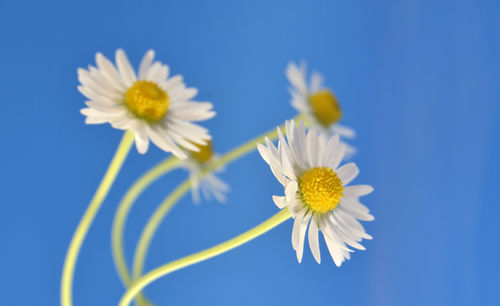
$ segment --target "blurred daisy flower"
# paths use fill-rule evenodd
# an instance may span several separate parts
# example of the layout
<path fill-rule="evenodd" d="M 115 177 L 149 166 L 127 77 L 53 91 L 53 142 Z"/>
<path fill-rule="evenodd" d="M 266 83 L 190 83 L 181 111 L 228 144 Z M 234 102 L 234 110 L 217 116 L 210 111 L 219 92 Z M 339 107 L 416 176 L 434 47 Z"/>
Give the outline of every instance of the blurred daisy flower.
<path fill-rule="evenodd" d="M 210 138 L 207 130 L 191 122 L 205 120 L 213 117 L 215 113 L 212 109 L 212 104 L 207 102 L 196 102 L 191 100 L 197 93 L 197 88 L 186 87 L 181 75 L 169 76 L 169 67 L 159 62 L 154 60 L 154 50 L 149 50 L 144 56 L 139 68 L 138 74 L 136 74 L 123 50 L 117 49 L 115 57 L 116 66 L 100 53 L 96 54 L 96 67 L 90 66 L 86 69 L 78 68 L 78 78 L 81 84 L 77 89 L 90 100 L 86 102 L 87 108 L 82 109 L 81 113 L 86 116 L 86 124 L 93 124 L 110 123 L 114 128 L 132 131 L 135 135 L 135 141 L 137 149 L 141 153 L 147 152 L 150 140 L 164 151 L 171 152 L 179 158 L 187 158 L 187 154 L 178 146 L 185 146 L 190 143 L 205 144 Z"/>
<path fill-rule="evenodd" d="M 372 193 L 373 189 L 370 185 L 348 185 L 359 173 L 357 166 L 351 162 L 338 167 L 346 151 L 346 145 L 340 142 L 338 135 L 329 137 L 312 129 L 306 134 L 302 121 L 297 128 L 294 121 L 287 121 L 286 126 L 286 141 L 279 130 L 279 140 L 277 149 L 270 140 L 266 139 L 265 145 L 259 144 L 258 149 L 262 157 L 270 167 L 274 175 L 284 187 L 286 196 L 273 196 L 274 203 L 281 209 L 287 207 L 291 211 L 294 222 L 292 234 L 292 245 L 296 253 L 298 261 L 302 260 L 305 235 L 309 226 L 308 238 L 310 249 L 316 261 L 320 263 L 320 253 L 318 231 L 322 232 L 331 256 L 336 265 L 340 266 L 345 259 L 349 259 L 351 250 L 347 245 L 360 250 L 366 249 L 359 243 L 363 239 L 373 239 L 366 232 L 358 220 L 370 221 L 374 219 L 367 208 L 359 202 L 359 197 Z"/>
<path fill-rule="evenodd" d="M 342 137 L 347 138 L 354 138 L 356 134 L 354 130 L 348 127 L 337 124 L 342 116 L 342 111 L 338 100 L 334 94 L 330 89 L 323 87 L 323 78 L 318 72 L 312 72 L 310 82 L 308 87 L 306 74 L 307 75 L 305 62 L 301 63 L 300 68 L 296 63 L 290 62 L 286 70 L 286 75 L 291 85 L 289 90 L 292 97 L 291 104 L 300 114 L 304 115 L 306 121 L 314 128 L 328 135 L 338 134 Z M 357 150 L 353 147 L 347 144 L 347 153 L 350 155 Z"/>
<path fill-rule="evenodd" d="M 201 175 L 205 169 L 213 163 L 217 161 L 219 157 L 213 152 L 212 142 L 210 141 L 203 145 L 196 144 L 187 148 L 189 153 L 189 158 L 183 161 L 183 167 L 188 170 L 191 183 L 191 192 L 194 203 L 200 203 L 201 199 L 200 194 L 200 190 L 205 200 L 209 201 L 213 197 L 218 201 L 222 203 L 226 201 L 226 197 L 225 195 L 229 190 L 229 186 L 221 180 L 212 172 L 201 177 Z M 220 168 L 214 171 L 220 172 L 222 169 Z"/>

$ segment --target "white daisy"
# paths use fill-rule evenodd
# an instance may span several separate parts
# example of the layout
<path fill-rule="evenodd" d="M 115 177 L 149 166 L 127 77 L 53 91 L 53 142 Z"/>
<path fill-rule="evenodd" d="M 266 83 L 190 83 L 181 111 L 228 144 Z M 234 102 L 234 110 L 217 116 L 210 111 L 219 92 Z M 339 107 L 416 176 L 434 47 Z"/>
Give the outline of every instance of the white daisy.
<path fill-rule="evenodd" d="M 138 74 L 136 74 L 123 50 L 118 49 L 115 56 L 116 66 L 100 53 L 96 54 L 96 67 L 89 66 L 87 70 L 78 68 L 78 77 L 81 84 L 78 88 L 81 93 L 90 100 L 85 103 L 88 107 L 81 110 L 82 114 L 86 116 L 86 124 L 93 124 L 110 123 L 114 128 L 132 131 L 135 135 L 136 147 L 140 153 L 145 153 L 148 149 L 150 140 L 163 150 L 172 153 L 180 158 L 186 158 L 187 154 L 178 146 L 182 146 L 194 150 L 198 148 L 192 144 L 204 144 L 210 137 L 206 129 L 190 122 L 209 119 L 215 115 L 210 102 L 196 102 L 191 100 L 197 93 L 197 88 L 186 88 L 181 75 L 169 76 L 169 67 L 159 62 L 154 60 L 154 50 L 149 50 L 144 56 L 139 68 Z"/>
<path fill-rule="evenodd" d="M 323 77 L 318 72 L 312 72 L 311 78 L 308 86 L 306 78 L 306 64 L 302 61 L 300 67 L 291 61 L 286 70 L 286 75 L 292 86 L 288 89 L 292 97 L 291 104 L 298 112 L 304 115 L 305 119 L 311 126 L 328 135 L 338 134 L 342 137 L 347 138 L 355 138 L 355 131 L 348 127 L 337 124 L 343 115 L 338 101 L 335 95 L 327 88 L 323 87 Z M 347 144 L 347 150 L 348 154 L 352 154 L 357 150 L 353 147 Z"/>
<path fill-rule="evenodd" d="M 287 121 L 286 126 L 286 141 L 278 128 L 279 138 L 278 148 L 267 138 L 264 146 L 259 144 L 258 149 L 262 157 L 269 165 L 274 175 L 285 188 L 285 196 L 273 196 L 274 203 L 281 209 L 288 207 L 291 211 L 294 222 L 292 236 L 292 246 L 296 251 L 297 259 L 301 263 L 306 231 L 309 225 L 308 241 L 311 251 L 318 264 L 320 260 L 320 252 L 318 238 L 318 229 L 322 232 L 331 256 L 338 267 L 345 259 L 349 259 L 351 250 L 346 245 L 362 250 L 366 249 L 359 243 L 363 239 L 373 239 L 366 232 L 358 220 L 370 221 L 374 219 L 367 208 L 359 202 L 359 197 L 371 193 L 373 188 L 367 185 L 346 186 L 360 173 L 357 166 L 351 162 L 339 167 L 346 150 L 346 145 L 340 142 L 338 134 L 330 137 L 311 129 L 307 135 L 302 121 L 297 128 L 293 121 Z"/>
<path fill-rule="evenodd" d="M 211 140 L 204 145 L 196 145 L 200 151 L 189 151 L 189 158 L 183 161 L 183 167 L 188 170 L 191 183 L 191 192 L 194 203 L 200 203 L 201 199 L 200 192 L 207 201 L 211 200 L 212 196 L 218 201 L 222 203 L 226 201 L 226 194 L 229 190 L 229 186 L 221 180 L 212 172 L 200 178 L 200 176 L 206 168 L 219 159 L 218 155 L 214 154 Z M 222 169 L 220 168 L 215 171 L 219 173 Z"/>

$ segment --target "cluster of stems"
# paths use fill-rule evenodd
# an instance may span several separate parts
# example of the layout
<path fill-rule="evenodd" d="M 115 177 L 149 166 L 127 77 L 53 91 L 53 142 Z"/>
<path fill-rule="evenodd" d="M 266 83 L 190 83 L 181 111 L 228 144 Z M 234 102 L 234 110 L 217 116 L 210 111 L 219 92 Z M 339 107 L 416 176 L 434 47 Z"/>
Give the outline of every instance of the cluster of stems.
<path fill-rule="evenodd" d="M 143 270 L 148 250 L 151 242 L 157 229 L 173 206 L 191 189 L 191 183 L 188 179 L 178 185 L 156 209 L 147 222 L 141 234 L 134 253 L 131 271 L 124 255 L 124 230 L 127 218 L 136 200 L 146 188 L 162 176 L 179 167 L 181 161 L 173 156 L 167 158 L 142 175 L 127 191 L 119 204 L 113 221 L 112 234 L 112 250 L 114 262 L 119 276 L 127 290 L 122 297 L 119 303 L 120 306 L 129 305 L 135 297 L 138 305 L 152 305 L 140 292 L 147 286 L 159 278 L 175 271 L 221 254 L 239 246 L 263 234 L 292 217 L 287 207 L 259 225 L 236 237 L 210 248 L 163 265 L 143 275 Z M 86 235 L 98 211 L 122 166 L 134 141 L 134 134 L 127 130 L 124 135 L 108 168 L 96 192 L 77 227 L 70 243 L 65 259 L 61 283 L 61 306 L 72 306 L 72 292 L 75 267 L 80 250 Z M 201 178 L 215 170 L 234 161 L 255 149 L 257 144 L 263 142 L 266 137 L 273 140 L 279 135 L 276 129 L 272 130 L 243 144 L 223 155 L 200 174 Z M 284 126 L 278 127 L 283 130 Z"/>

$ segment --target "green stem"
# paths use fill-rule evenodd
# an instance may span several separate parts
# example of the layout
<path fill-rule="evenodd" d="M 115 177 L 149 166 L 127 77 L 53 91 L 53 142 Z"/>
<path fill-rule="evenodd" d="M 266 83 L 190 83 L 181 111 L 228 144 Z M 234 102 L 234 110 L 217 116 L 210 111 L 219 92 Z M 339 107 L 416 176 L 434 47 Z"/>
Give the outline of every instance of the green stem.
<path fill-rule="evenodd" d="M 191 185 L 189 180 L 186 180 L 173 191 L 162 203 L 151 216 L 142 232 L 138 243 L 136 247 L 132 268 L 133 274 L 133 279 L 139 278 L 142 274 L 148 249 L 158 227 L 171 209 L 189 189 Z M 275 128 L 241 145 L 225 154 L 208 168 L 204 172 L 201 176 L 203 177 L 219 167 L 223 166 L 236 160 L 240 157 L 254 150 L 257 144 L 264 142 L 266 137 L 274 141 L 278 136 L 277 128 Z M 139 293 L 137 300 L 138 305 L 149 305 L 150 303 L 146 302 L 143 294 Z M 285 127 L 282 124 L 279 128 L 283 131 Z"/>
<path fill-rule="evenodd" d="M 115 154 L 98 188 L 84 214 L 75 231 L 69 246 L 64 263 L 61 284 L 61 295 L 60 297 L 62 306 L 71 306 L 73 298 L 72 295 L 73 280 L 75 267 L 81 247 L 88 231 L 102 203 L 106 197 L 133 143 L 134 139 L 134 134 L 127 130 L 124 134 Z"/>
<path fill-rule="evenodd" d="M 130 285 L 131 280 L 124 253 L 124 228 L 130 211 L 136 200 L 148 186 L 162 176 L 179 166 L 180 160 L 174 156 L 170 156 L 159 163 L 139 178 L 134 183 L 127 191 L 119 204 L 114 217 L 112 228 L 112 252 L 115 266 L 122 281 L 125 286 Z"/>
<path fill-rule="evenodd" d="M 188 192 L 191 186 L 191 182 L 188 178 L 176 188 L 162 203 L 155 211 L 150 218 L 142 232 L 138 243 L 135 250 L 132 269 L 132 279 L 134 280 L 140 278 L 144 266 L 146 255 L 153 237 L 158 227 L 172 207 L 179 201 L 182 196 Z M 149 305 L 150 303 L 146 301 L 143 294 L 139 293 L 137 297 L 137 305 Z"/>
<path fill-rule="evenodd" d="M 291 214 L 288 208 L 285 208 L 264 222 L 250 230 L 234 238 L 213 247 L 166 264 L 155 269 L 133 283 L 125 293 L 120 301 L 119 306 L 127 306 L 142 289 L 159 278 L 182 268 L 204 261 L 233 249 L 267 232 L 290 218 Z"/>

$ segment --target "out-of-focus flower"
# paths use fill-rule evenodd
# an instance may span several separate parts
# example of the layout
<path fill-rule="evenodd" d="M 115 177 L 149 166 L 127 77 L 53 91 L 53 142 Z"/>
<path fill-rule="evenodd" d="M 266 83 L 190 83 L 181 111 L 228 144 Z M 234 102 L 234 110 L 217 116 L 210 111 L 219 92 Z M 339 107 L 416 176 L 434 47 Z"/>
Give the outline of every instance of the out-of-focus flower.
<path fill-rule="evenodd" d="M 183 161 L 183 167 L 188 170 L 191 183 L 191 192 L 194 203 L 201 203 L 200 191 L 205 200 L 209 201 L 213 197 L 221 203 L 226 201 L 226 194 L 230 189 L 228 185 L 217 177 L 215 173 L 213 172 L 203 175 L 204 170 L 218 160 L 219 157 L 214 153 L 211 140 L 204 145 L 196 145 L 199 150 L 197 151 L 189 151 L 189 158 Z M 219 173 L 222 169 L 220 168 L 215 170 Z"/>
<path fill-rule="evenodd" d="M 216 115 L 212 108 L 212 104 L 208 102 L 196 102 L 191 100 L 197 93 L 197 89 L 185 86 L 182 75 L 169 76 L 169 67 L 159 62 L 154 60 L 154 50 L 149 50 L 144 56 L 139 68 L 138 74 L 136 74 L 123 50 L 118 49 L 115 56 L 116 66 L 100 53 L 96 54 L 96 67 L 90 66 L 86 69 L 78 68 L 78 77 L 81 84 L 78 88 L 81 93 L 89 99 L 86 103 L 87 107 L 81 110 L 82 114 L 86 116 L 86 124 L 93 124 L 110 123 L 114 128 L 132 131 L 135 135 L 135 141 L 137 149 L 141 153 L 147 152 L 150 140 L 163 150 L 172 153 L 180 158 L 187 158 L 186 154 L 179 146 L 194 150 L 199 149 L 193 144 L 204 144 L 211 138 L 206 129 L 191 122 L 206 120 Z"/>
<path fill-rule="evenodd" d="M 291 96 L 291 104 L 299 113 L 303 115 L 308 124 L 319 131 L 328 135 L 338 134 L 342 137 L 347 138 L 354 138 L 356 133 L 353 129 L 339 124 L 338 123 L 342 117 L 342 111 L 338 99 L 331 90 L 323 86 L 323 78 L 318 72 L 312 72 L 309 85 L 307 81 L 307 71 L 305 61 L 299 66 L 291 61 L 286 70 L 286 75 L 291 85 L 289 89 Z M 350 155 L 357 151 L 354 147 L 347 145 L 347 153 Z"/>

